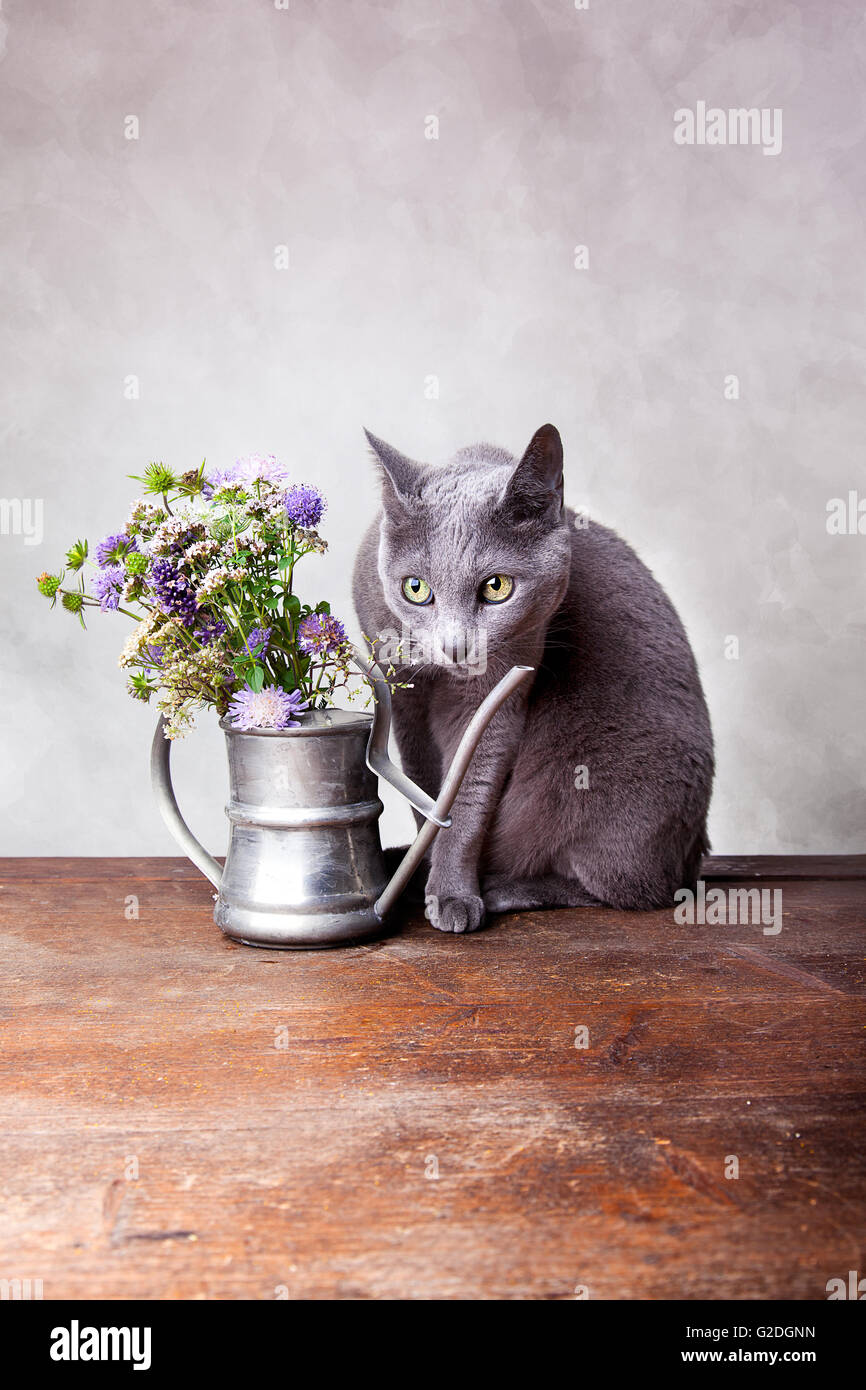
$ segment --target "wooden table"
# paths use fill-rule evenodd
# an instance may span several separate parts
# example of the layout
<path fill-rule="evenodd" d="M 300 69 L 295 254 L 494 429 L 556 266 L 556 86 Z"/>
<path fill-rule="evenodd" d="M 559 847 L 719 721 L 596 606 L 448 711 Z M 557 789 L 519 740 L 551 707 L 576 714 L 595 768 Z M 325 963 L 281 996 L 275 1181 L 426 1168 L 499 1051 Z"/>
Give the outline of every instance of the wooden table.
<path fill-rule="evenodd" d="M 670 911 L 641 914 L 587 909 L 513 915 L 474 937 L 442 936 L 411 913 L 381 942 L 331 952 L 283 953 L 230 944 L 212 924 L 211 888 L 190 865 L 175 859 L 0 860 L 2 1003 L 0 1007 L 0 1278 L 42 1279 L 44 1298 L 575 1298 L 770 1298 L 825 1299 L 827 1279 L 866 1272 L 864 1097 L 866 867 L 863 861 L 713 861 L 706 873 L 727 889 L 744 873 L 783 891 L 783 931 L 774 938 L 757 926 L 677 926 Z"/>

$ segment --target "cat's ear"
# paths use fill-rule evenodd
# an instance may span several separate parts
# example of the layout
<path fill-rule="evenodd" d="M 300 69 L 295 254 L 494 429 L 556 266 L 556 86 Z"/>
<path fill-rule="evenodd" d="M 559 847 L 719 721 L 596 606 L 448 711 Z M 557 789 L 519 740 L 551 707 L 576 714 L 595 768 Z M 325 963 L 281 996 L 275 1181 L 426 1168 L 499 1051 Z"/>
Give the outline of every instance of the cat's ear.
<path fill-rule="evenodd" d="M 539 428 L 533 436 L 523 456 L 514 471 L 506 488 L 501 505 L 515 520 L 539 519 L 549 516 L 557 519 L 563 511 L 563 450 L 561 438 L 557 429 L 549 423 Z"/>
<path fill-rule="evenodd" d="M 378 466 L 383 479 L 383 502 L 387 506 L 395 500 L 405 506 L 411 503 L 419 494 L 423 477 L 426 471 L 425 466 L 410 459 L 365 429 L 365 434 L 371 449 L 374 460 Z"/>

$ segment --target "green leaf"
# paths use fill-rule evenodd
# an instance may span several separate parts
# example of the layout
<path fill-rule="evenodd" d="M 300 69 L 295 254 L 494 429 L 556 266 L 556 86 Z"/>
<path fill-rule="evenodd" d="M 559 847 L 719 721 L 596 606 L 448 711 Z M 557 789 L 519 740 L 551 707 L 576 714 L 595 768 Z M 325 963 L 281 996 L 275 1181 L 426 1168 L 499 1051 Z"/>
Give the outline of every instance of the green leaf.
<path fill-rule="evenodd" d="M 88 543 L 86 539 L 82 541 L 79 538 L 67 553 L 67 564 L 70 569 L 77 571 L 81 569 L 88 555 Z"/>
<path fill-rule="evenodd" d="M 251 689 L 257 693 L 262 690 L 265 680 L 265 671 L 260 665 L 254 664 L 250 672 L 248 679 L 248 683 Z"/>
<path fill-rule="evenodd" d="M 290 595 L 286 600 L 286 609 L 293 619 L 297 618 L 301 611 L 301 605 L 300 601 L 296 595 Z"/>

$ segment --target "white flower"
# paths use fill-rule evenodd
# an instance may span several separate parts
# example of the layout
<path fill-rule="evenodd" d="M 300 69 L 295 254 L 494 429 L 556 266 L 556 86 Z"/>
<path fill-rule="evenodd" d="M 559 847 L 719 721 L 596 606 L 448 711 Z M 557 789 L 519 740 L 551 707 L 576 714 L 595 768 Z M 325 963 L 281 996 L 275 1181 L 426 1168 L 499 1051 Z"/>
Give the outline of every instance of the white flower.
<path fill-rule="evenodd" d="M 118 659 L 118 666 L 125 667 L 135 663 L 141 654 L 142 649 L 156 624 L 157 619 L 155 613 L 150 613 L 133 631 L 125 642 Z"/>
<path fill-rule="evenodd" d="M 192 561 L 199 559 L 208 559 L 214 556 L 219 550 L 219 543 L 212 538 L 198 540 L 186 548 L 184 552 L 184 559 Z"/>

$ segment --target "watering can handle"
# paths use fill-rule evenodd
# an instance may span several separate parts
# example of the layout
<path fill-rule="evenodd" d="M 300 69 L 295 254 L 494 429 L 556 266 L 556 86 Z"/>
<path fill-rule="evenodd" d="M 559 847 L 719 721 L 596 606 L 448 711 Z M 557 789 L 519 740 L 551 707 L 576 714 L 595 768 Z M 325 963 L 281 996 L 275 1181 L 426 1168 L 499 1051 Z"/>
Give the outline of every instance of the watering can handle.
<path fill-rule="evenodd" d="M 215 887 L 219 887 L 223 870 L 218 861 L 209 854 L 191 832 L 179 810 L 172 783 L 170 769 L 171 741 L 165 737 L 165 719 L 161 715 L 155 731 L 151 751 L 151 777 L 154 796 L 163 819 L 173 837 L 185 854 Z"/>
<path fill-rule="evenodd" d="M 407 851 L 392 878 L 374 905 L 376 916 L 383 919 L 409 881 L 439 830 L 451 826 L 449 814 L 477 746 L 487 726 L 506 699 L 534 673 L 534 667 L 516 665 L 501 679 L 476 710 L 461 738 L 437 798 L 433 800 L 390 761 L 387 750 L 391 719 L 391 690 L 379 667 L 372 659 L 355 649 L 354 660 L 372 686 L 375 696 L 374 720 L 367 747 L 367 764 L 371 770 L 395 787 L 427 821 Z"/>

